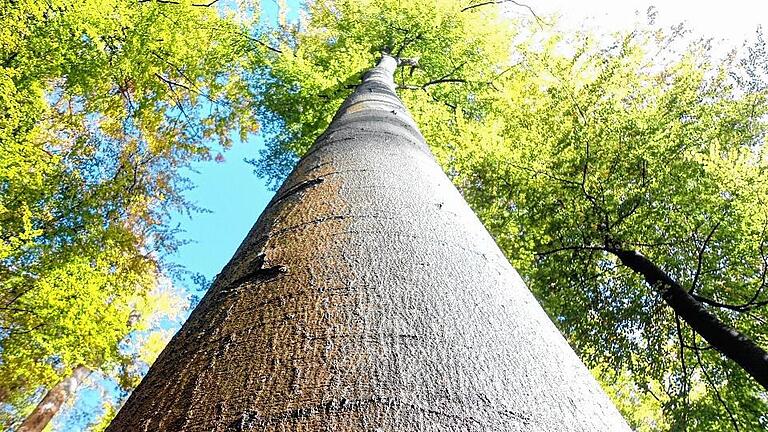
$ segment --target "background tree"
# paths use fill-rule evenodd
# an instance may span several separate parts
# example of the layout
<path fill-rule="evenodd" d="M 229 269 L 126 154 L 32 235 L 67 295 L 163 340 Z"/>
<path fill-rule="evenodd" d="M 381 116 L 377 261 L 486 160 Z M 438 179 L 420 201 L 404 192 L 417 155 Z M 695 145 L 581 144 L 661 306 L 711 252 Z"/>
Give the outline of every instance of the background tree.
<path fill-rule="evenodd" d="M 242 136 L 256 129 L 249 75 L 243 65 L 257 60 L 262 48 L 249 39 L 254 17 L 246 12 L 224 19 L 213 9 L 186 2 L 80 1 L 61 0 L 47 1 L 3 1 L 0 7 L 0 241 L 0 396 L 3 425 L 13 425 L 48 389 L 80 366 L 114 376 L 126 354 L 120 350 L 130 332 L 146 329 L 146 320 L 134 318 L 152 316 L 152 289 L 170 268 L 162 257 L 178 245 L 177 233 L 168 223 L 169 212 L 195 210 L 182 194 L 188 184 L 179 171 L 192 161 L 211 159 L 211 154 L 229 146 L 236 132 Z"/>

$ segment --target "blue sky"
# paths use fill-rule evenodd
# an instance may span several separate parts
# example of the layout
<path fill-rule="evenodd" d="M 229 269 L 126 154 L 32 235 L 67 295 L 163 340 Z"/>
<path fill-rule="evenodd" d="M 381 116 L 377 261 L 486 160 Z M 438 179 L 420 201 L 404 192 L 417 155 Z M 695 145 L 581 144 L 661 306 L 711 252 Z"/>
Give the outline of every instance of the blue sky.
<path fill-rule="evenodd" d="M 223 153 L 225 161 L 221 163 L 209 162 L 202 162 L 192 165 L 195 172 L 189 173 L 189 178 L 196 187 L 187 193 L 187 197 L 197 205 L 210 211 L 210 213 L 197 213 L 190 216 L 178 214 L 171 222 L 171 226 L 178 224 L 184 232 L 181 237 L 192 242 L 183 246 L 170 259 L 193 273 L 200 273 L 210 280 L 219 272 L 232 256 L 275 192 L 268 188 L 266 181 L 255 174 L 253 165 L 246 163 L 244 159 L 256 159 L 264 146 L 263 136 L 250 136 L 247 142 L 236 142 L 231 149 Z M 261 22 L 269 25 L 276 25 L 278 9 L 276 0 L 263 0 L 261 4 L 262 9 Z M 287 19 L 292 22 L 298 19 L 300 0 L 287 0 Z"/>
<path fill-rule="evenodd" d="M 243 159 L 256 159 L 264 146 L 263 136 L 251 136 L 247 142 L 236 142 L 231 149 L 223 153 L 225 161 L 221 163 L 209 162 L 195 163 L 192 168 L 197 172 L 190 173 L 189 179 L 197 186 L 187 194 L 188 198 L 197 205 L 210 211 L 210 213 L 198 213 L 190 215 L 176 215 L 170 225 L 178 224 L 184 232 L 181 237 L 190 240 L 189 244 L 183 246 L 170 259 L 193 273 L 200 273 L 210 280 L 219 272 L 232 256 L 271 198 L 274 192 L 269 189 L 264 178 L 260 178 L 253 172 L 254 168 Z M 278 8 L 275 0 L 263 0 L 261 22 L 274 25 L 277 21 Z M 288 0 L 287 20 L 294 20 L 298 18 L 298 0 Z"/>
<path fill-rule="evenodd" d="M 245 158 L 256 158 L 264 145 L 262 138 L 258 135 L 243 143 L 236 143 L 233 148 L 224 153 L 225 161 L 220 163 L 210 162 L 202 162 L 194 165 L 196 172 L 190 173 L 189 178 L 197 186 L 187 194 L 190 200 L 202 207 L 208 209 L 211 213 L 194 213 L 190 215 L 176 215 L 172 225 L 178 223 L 184 231 L 182 238 L 189 239 L 191 243 L 181 246 L 178 252 L 169 258 L 190 271 L 203 274 L 207 279 L 212 279 L 229 260 L 274 193 L 269 190 L 264 180 L 253 173 L 253 166 L 245 162 Z"/>

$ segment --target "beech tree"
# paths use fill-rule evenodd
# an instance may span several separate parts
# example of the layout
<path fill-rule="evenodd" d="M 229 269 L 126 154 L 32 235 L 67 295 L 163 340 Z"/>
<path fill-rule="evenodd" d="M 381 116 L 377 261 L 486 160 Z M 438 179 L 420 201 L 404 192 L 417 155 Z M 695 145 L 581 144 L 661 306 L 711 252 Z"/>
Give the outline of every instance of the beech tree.
<path fill-rule="evenodd" d="M 289 23 L 281 12 L 277 32 L 262 35 L 250 8 L 225 20 L 214 12 L 215 1 L 69 2 L 11 2 L 0 11 L 1 104 L 8 109 L 0 116 L 0 260 L 2 347 L 0 398 L 11 425 L 35 403 L 29 395 L 63 381 L 82 364 L 105 372 L 123 368 L 125 357 L 116 346 L 129 329 L 133 308 L 156 282 L 163 264 L 156 253 L 174 248 L 177 234 L 165 224 L 169 208 L 186 208 L 178 168 L 230 145 L 233 127 L 246 134 L 262 121 L 269 146 L 256 168 L 278 186 L 302 159 L 234 260 L 220 277 L 196 318 L 171 348 L 128 412 L 144 412 L 147 395 L 181 395 L 177 405 L 166 401 L 154 408 L 147 424 L 192 428 L 213 411 L 214 424 L 242 428 L 328 421 L 346 425 L 363 418 L 397 422 L 385 412 L 408 412 L 400 420 L 420 425 L 455 412 L 454 421 L 510 428 L 536 429 L 525 408 L 488 413 L 498 399 L 447 401 L 431 394 L 440 381 L 451 399 L 472 387 L 455 370 L 478 370 L 466 348 L 533 339 L 552 330 L 532 305 L 529 310 L 544 327 L 532 330 L 504 314 L 479 327 L 478 305 L 496 277 L 484 273 L 470 284 L 476 256 L 437 235 L 464 239 L 461 228 L 417 219 L 446 209 L 473 220 L 458 201 L 442 198 L 447 180 L 428 162 L 403 160 L 394 154 L 353 156 L 351 142 L 335 143 L 331 129 L 352 127 L 363 116 L 346 103 L 330 129 L 335 112 L 359 86 L 363 74 L 383 52 L 407 61 L 393 75 L 394 86 L 421 129 L 399 127 L 405 111 L 389 90 L 369 95 L 395 112 L 371 108 L 365 128 L 378 123 L 364 143 L 415 138 L 414 148 L 424 150 L 424 141 L 552 318 L 636 430 L 765 429 L 765 290 L 765 52 L 761 38 L 743 57 L 733 54 L 719 67 L 702 41 L 684 47 L 684 30 L 639 29 L 610 37 L 553 31 L 550 38 L 499 12 L 498 2 L 314 1 L 298 23 Z M 446 315 L 465 324 L 445 345 L 479 334 L 452 358 L 448 350 L 427 352 L 450 323 L 425 313 L 428 331 L 413 333 L 404 319 L 381 325 L 374 341 L 369 331 L 386 311 L 399 318 L 414 310 L 462 303 L 463 310 Z M 274 364 L 255 363 L 243 387 L 261 392 L 232 400 L 239 377 L 211 378 L 243 339 Z M 423 400 L 403 381 L 394 386 L 381 378 L 416 375 L 417 358 L 443 366 L 423 379 Z M 403 307 L 370 303 L 386 294 L 378 288 L 391 283 Z M 535 370 L 530 388 L 547 393 L 553 372 Z M 325 357 L 287 357 L 322 343 Z M 261 401 L 272 384 L 285 411 Z M 480 394 L 504 399 L 519 389 L 515 385 Z M 221 395 L 221 403 L 191 408 L 206 394 Z M 476 373 L 481 387 L 497 372 L 490 368 Z M 336 388 L 323 399 L 320 384 L 331 377 Z M 361 371 L 354 382 L 342 369 L 352 363 Z M 592 386 L 580 371 L 572 385 L 583 389 Z M 703 331 L 699 317 L 731 342 Z M 189 371 L 171 368 L 188 352 Z M 447 280 L 463 280 L 468 288 L 447 290 Z M 392 362 L 363 370 L 379 354 Z M 511 355 L 496 346 L 481 358 Z M 359 209 L 373 197 L 380 197 L 367 214 Z M 535 359 L 549 351 L 531 343 Z M 307 235 L 292 246 L 277 241 Z M 404 167 L 392 170 L 382 161 L 396 161 Z M 551 350 L 568 352 L 559 339 Z M 415 193 L 402 199 L 393 188 Z M 386 269 L 385 277 L 362 269 Z M 435 244 L 425 245 L 424 227 Z"/>
<path fill-rule="evenodd" d="M 107 430 L 281 430 L 288 428 L 355 430 L 554 430 L 609 431 L 629 430 L 623 419 L 564 340 L 431 155 L 417 127 L 395 93 L 393 76 L 398 60 L 385 54 L 344 102 L 328 128 L 302 158 L 195 311 L 160 356 Z"/>
<path fill-rule="evenodd" d="M 480 2 L 477 6 L 447 2 L 427 5 L 326 1 L 313 3 L 300 31 L 275 40 L 265 117 L 275 129 L 270 151 L 256 164 L 262 172 L 279 180 L 294 156 L 305 154 L 315 132 L 327 126 L 329 114 L 320 107 L 337 104 L 348 93 L 348 73 L 380 46 L 391 46 L 393 51 L 420 58 L 420 68 L 404 67 L 394 76 L 399 93 L 414 116 L 438 160 L 527 281 L 547 311 L 609 391 L 634 427 L 641 430 L 761 429 L 765 427 L 764 351 L 765 347 L 764 282 L 765 161 L 764 150 L 765 52 L 761 38 L 744 53 L 733 52 L 719 64 L 710 54 L 710 42 L 690 39 L 684 28 L 662 29 L 649 24 L 615 35 L 534 30 L 499 17 L 492 2 Z M 660 294 L 675 291 L 697 313 L 675 313 Z M 731 342 L 705 342 L 700 316 Z"/>

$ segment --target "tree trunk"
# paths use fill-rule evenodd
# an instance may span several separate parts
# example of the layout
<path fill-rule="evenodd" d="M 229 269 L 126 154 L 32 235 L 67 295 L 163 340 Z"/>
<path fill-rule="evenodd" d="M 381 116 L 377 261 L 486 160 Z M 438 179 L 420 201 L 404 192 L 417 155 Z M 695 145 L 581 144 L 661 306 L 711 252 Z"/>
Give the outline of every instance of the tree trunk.
<path fill-rule="evenodd" d="M 418 129 L 396 95 L 392 77 L 397 61 L 386 55 L 343 104 L 331 124 L 295 168 L 197 308 L 152 367 L 107 431 L 310 431 L 629 431 L 624 421 L 541 308 L 471 210 L 435 162 Z"/>
<path fill-rule="evenodd" d="M 62 406 L 75 392 L 78 387 L 82 382 L 92 371 L 84 366 L 79 366 L 73 370 L 71 375 L 61 381 L 48 391 L 43 399 L 27 417 L 16 432 L 37 432 L 42 431 Z"/>

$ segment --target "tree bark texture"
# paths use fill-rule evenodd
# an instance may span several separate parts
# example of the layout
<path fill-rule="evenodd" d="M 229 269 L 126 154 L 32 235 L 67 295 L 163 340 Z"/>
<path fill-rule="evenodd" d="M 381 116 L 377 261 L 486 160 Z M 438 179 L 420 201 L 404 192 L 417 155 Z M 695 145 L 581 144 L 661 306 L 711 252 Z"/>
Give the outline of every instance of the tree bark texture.
<path fill-rule="evenodd" d="M 91 370 L 84 366 L 79 366 L 73 370 L 71 375 L 61 381 L 48 391 L 42 400 L 26 418 L 17 430 L 17 432 L 39 432 L 43 430 L 50 421 L 58 412 L 62 406 L 75 392 L 79 386 L 90 374 Z"/>
<path fill-rule="evenodd" d="M 343 104 L 331 124 L 292 172 L 187 322 L 169 344 L 108 429 L 112 431 L 629 431 L 625 422 L 540 307 L 505 257 L 433 158 L 420 132 L 394 91 L 392 76 L 397 60 L 386 55 Z"/>

